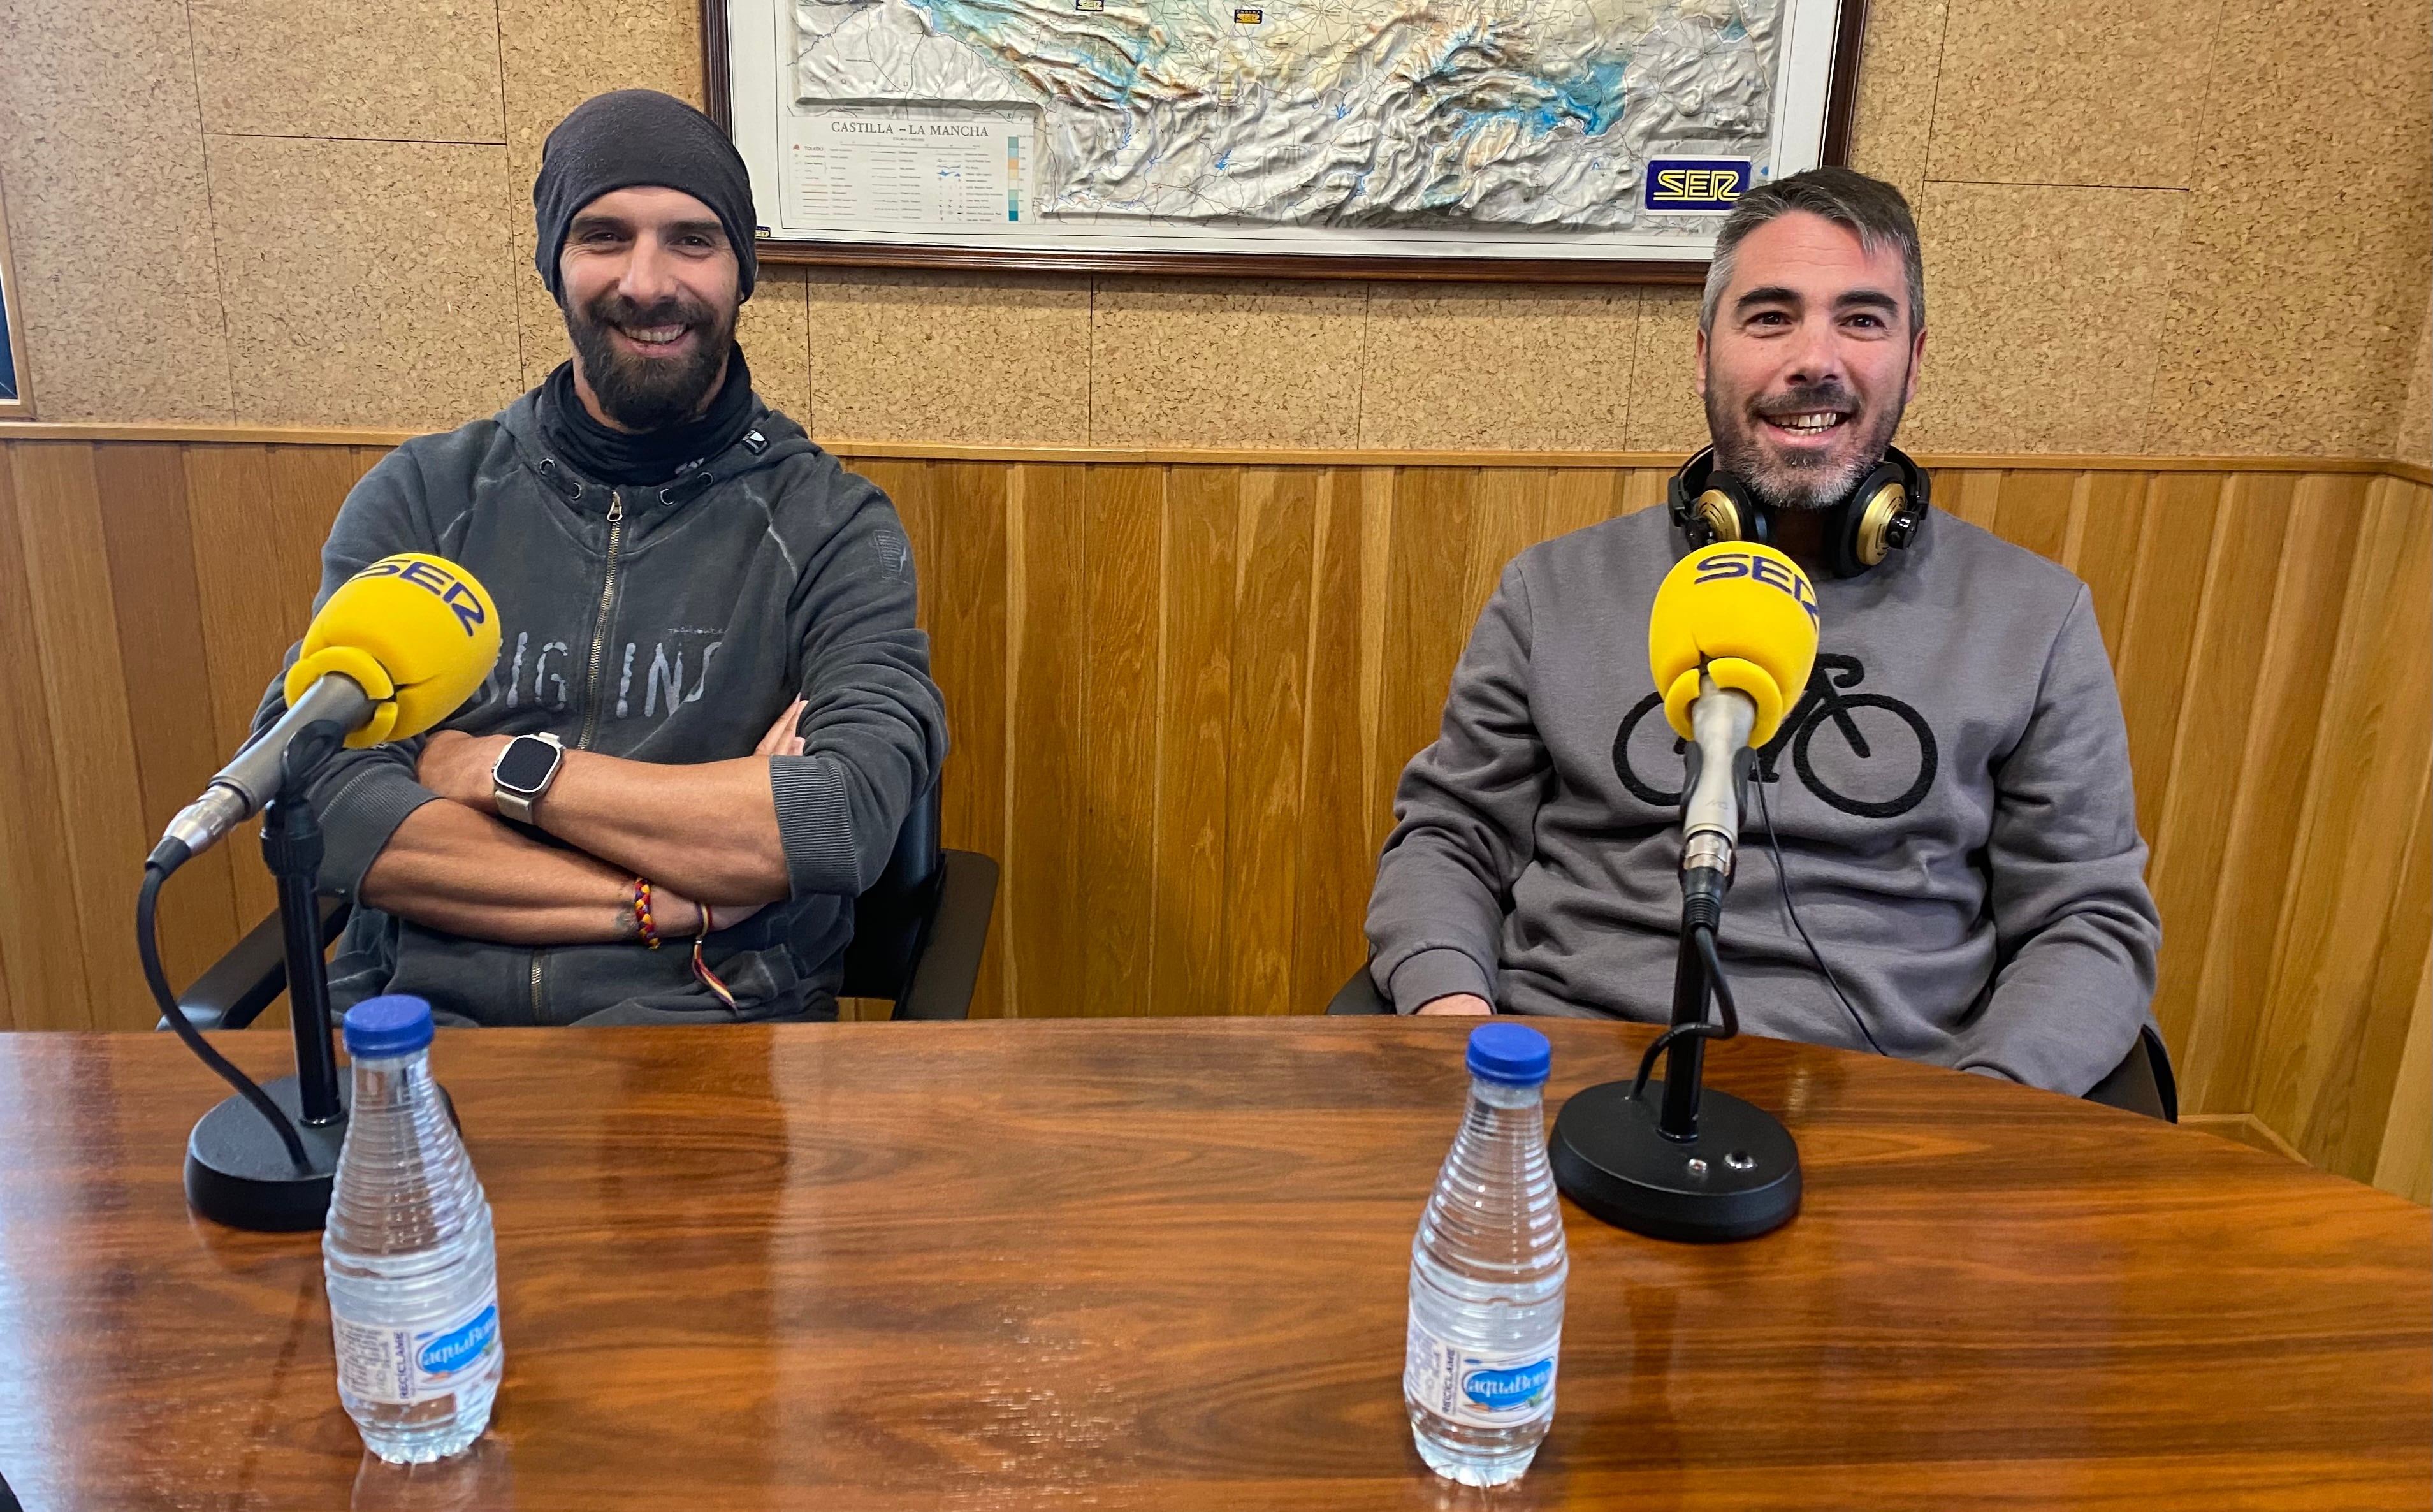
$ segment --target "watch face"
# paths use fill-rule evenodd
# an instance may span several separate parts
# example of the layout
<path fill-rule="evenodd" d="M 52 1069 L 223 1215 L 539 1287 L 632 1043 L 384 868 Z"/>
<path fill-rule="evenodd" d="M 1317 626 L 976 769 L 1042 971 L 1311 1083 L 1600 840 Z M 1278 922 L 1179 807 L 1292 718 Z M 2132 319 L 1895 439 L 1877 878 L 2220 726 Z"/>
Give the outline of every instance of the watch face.
<path fill-rule="evenodd" d="M 547 742 L 532 737 L 520 737 L 509 743 L 493 773 L 498 785 L 512 790 L 528 792 L 538 789 L 548 780 L 560 757 L 560 752 Z"/>

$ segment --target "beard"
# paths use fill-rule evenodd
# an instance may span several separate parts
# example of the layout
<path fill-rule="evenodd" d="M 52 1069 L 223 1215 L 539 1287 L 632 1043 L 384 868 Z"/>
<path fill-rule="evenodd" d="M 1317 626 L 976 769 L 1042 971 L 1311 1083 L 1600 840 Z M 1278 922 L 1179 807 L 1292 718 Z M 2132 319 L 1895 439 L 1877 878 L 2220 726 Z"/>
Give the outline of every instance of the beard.
<path fill-rule="evenodd" d="M 736 311 L 721 315 L 710 307 L 687 296 L 672 296 L 644 306 L 612 290 L 583 307 L 567 307 L 567 325 L 584 374 L 604 412 L 618 425 L 631 432 L 647 433 L 681 423 L 699 414 L 712 398 L 733 341 Z M 617 343 L 614 328 L 648 329 L 673 325 L 689 327 L 694 336 L 687 350 L 665 358 L 638 354 Z"/>
<path fill-rule="evenodd" d="M 1905 409 L 1897 386 L 1892 403 L 1871 412 L 1848 387 L 1837 382 L 1795 386 L 1757 404 L 1722 393 L 1710 376 L 1704 401 L 1717 467 L 1742 480 L 1759 502 L 1778 510 L 1821 510 L 1841 502 L 1883 458 Z M 1778 450 L 1759 430 L 1759 420 L 1828 411 L 1845 414 L 1844 427 L 1852 432 L 1849 443 L 1824 453 Z"/>

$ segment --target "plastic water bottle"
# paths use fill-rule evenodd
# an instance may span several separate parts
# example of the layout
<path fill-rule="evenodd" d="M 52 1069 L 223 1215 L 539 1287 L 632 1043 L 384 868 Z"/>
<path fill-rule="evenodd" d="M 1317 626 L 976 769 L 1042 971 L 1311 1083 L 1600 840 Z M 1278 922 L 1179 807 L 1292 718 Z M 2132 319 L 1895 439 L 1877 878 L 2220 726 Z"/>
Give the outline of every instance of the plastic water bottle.
<path fill-rule="evenodd" d="M 424 1463 L 464 1451 L 485 1428 L 503 1370 L 490 1206 L 429 1071 L 432 1011 L 421 998 L 397 995 L 367 999 L 346 1013 L 343 1039 L 352 1062 L 353 1096 L 323 1244 L 340 1399 L 371 1453 L 392 1463 Z"/>
<path fill-rule="evenodd" d="M 1516 1481 L 1526 1470 L 1552 1423 L 1568 1261 L 1558 1202 L 1547 1157 L 1541 1096 L 1551 1060 L 1545 1036 L 1521 1024 L 1490 1023 L 1472 1031 L 1466 1059 L 1472 1079 L 1466 1115 L 1419 1225 L 1412 1250 L 1404 1395 L 1419 1453 L 1435 1472 L 1465 1486 L 1489 1487 Z"/>

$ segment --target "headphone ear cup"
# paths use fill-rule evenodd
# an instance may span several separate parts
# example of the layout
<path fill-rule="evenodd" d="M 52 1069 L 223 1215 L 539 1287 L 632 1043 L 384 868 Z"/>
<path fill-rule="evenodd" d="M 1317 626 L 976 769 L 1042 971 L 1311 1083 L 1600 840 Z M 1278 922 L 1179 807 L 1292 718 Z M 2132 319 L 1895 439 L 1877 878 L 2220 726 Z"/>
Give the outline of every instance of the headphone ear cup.
<path fill-rule="evenodd" d="M 1710 470 L 1696 495 L 1686 504 L 1693 522 L 1692 534 L 1705 536 L 1699 543 L 1751 541 L 1764 543 L 1770 540 L 1769 519 L 1763 507 L 1756 502 L 1737 476 L 1720 470 Z"/>
<path fill-rule="evenodd" d="M 1744 497 L 1737 489 L 1719 485 L 1712 481 L 1690 504 L 1693 522 L 1692 535 L 1701 537 L 1699 544 L 1762 539 L 1762 518 L 1745 507 Z"/>
<path fill-rule="evenodd" d="M 1911 513 L 1919 520 L 1931 510 L 1931 475 L 1898 448 L 1887 447 L 1885 461 L 1898 465 L 1904 475 Z"/>
<path fill-rule="evenodd" d="M 1886 528 L 1886 543 L 1893 550 L 1904 550 L 1914 543 L 1931 510 L 1931 479 L 1930 474 L 1906 454 L 1896 449 L 1887 448 L 1887 460 L 1898 464 L 1903 472 L 1906 499 L 1904 509 Z"/>
<path fill-rule="evenodd" d="M 1872 469 L 1843 507 L 1843 518 L 1833 535 L 1836 575 L 1853 577 L 1880 564 L 1891 552 L 1906 545 L 1914 521 L 1909 486 L 1910 471 L 1888 459 Z"/>
<path fill-rule="evenodd" d="M 1763 510 L 1755 504 L 1739 478 L 1714 467 L 1711 447 L 1695 453 L 1668 482 L 1667 503 L 1671 522 L 1683 533 L 1693 550 L 1721 541 L 1769 540 L 1770 534 Z"/>
<path fill-rule="evenodd" d="M 1701 528 L 1692 505 L 1691 496 L 1685 484 L 1685 475 L 1699 463 L 1699 457 L 1694 457 L 1667 481 L 1667 511 L 1672 525 L 1689 538 L 1689 544 L 1693 551 L 1710 542 L 1700 538 Z"/>

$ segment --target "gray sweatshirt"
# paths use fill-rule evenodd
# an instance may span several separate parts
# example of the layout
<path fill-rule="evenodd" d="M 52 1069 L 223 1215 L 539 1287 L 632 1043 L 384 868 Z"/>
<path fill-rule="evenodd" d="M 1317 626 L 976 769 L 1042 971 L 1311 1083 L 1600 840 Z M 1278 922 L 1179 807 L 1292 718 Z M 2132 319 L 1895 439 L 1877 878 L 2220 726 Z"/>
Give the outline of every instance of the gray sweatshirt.
<path fill-rule="evenodd" d="M 2122 1059 L 2148 1017 L 2160 926 L 2146 886 L 2122 716 L 2086 588 L 2067 571 L 1958 518 L 1934 515 L 1914 547 L 1854 581 L 1818 580 L 1821 650 L 1806 694 L 1758 760 L 1719 945 L 1747 1032 L 1863 1049 L 1866 1043 L 1793 928 L 1777 878 L 1786 874 L 1798 919 L 1885 1052 L 2082 1095 Z M 1660 509 L 1650 509 L 1530 548 L 1508 565 L 1454 674 L 1438 739 L 1405 768 L 1369 914 L 1374 980 L 1402 1012 L 1446 994 L 1475 993 L 1511 1012 L 1668 1019 L 1680 917 L 1678 798 L 1684 762 L 1653 688 L 1645 646 L 1656 586 L 1686 549 Z M 1760 812 L 1761 792 L 1783 854 L 1778 874 Z"/>
<path fill-rule="evenodd" d="M 772 788 L 792 896 L 710 938 L 705 959 L 740 999 L 741 1018 L 833 1016 L 854 897 L 882 871 L 904 816 L 933 779 L 947 746 L 941 695 L 928 675 L 927 637 L 914 626 L 915 583 L 907 537 L 885 495 L 818 449 L 792 421 L 761 407 L 741 440 L 663 486 L 613 489 L 580 477 L 548 450 L 530 393 L 494 418 L 407 442 L 380 462 L 348 496 L 326 546 L 316 607 L 364 565 L 400 551 L 431 552 L 466 566 L 489 590 L 501 613 L 503 648 L 494 675 L 445 726 L 477 735 L 550 732 L 572 746 L 651 763 L 686 764 L 744 756 L 799 692 L 806 755 L 772 758 Z M 462 939 L 359 907 L 332 966 L 332 1001 L 341 1008 L 381 991 L 424 995 L 442 1023 L 639 1023 L 736 1018 L 689 974 L 689 949 L 626 943 L 536 949 Z M 415 780 L 421 739 L 339 756 L 316 778 L 312 795 L 326 836 L 322 891 L 349 899 L 400 822 L 435 795 Z M 283 707 L 275 680 L 256 719 L 259 729 Z"/>

